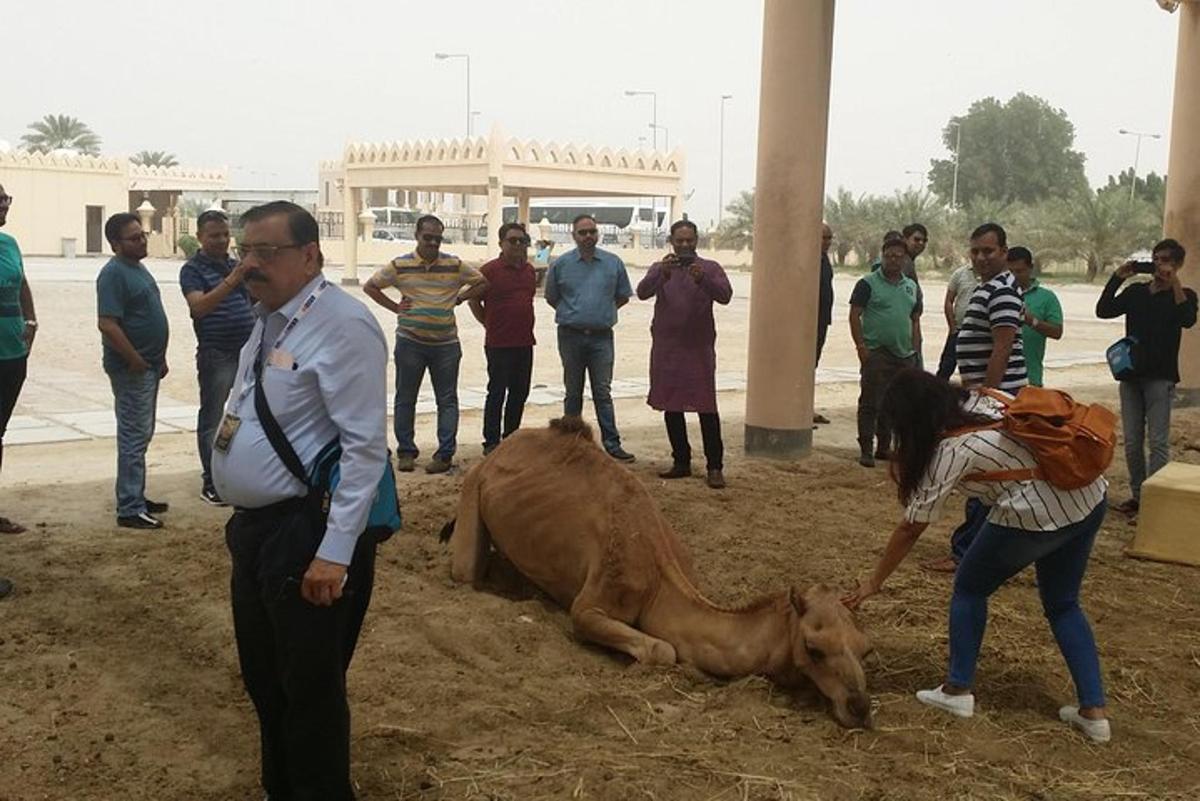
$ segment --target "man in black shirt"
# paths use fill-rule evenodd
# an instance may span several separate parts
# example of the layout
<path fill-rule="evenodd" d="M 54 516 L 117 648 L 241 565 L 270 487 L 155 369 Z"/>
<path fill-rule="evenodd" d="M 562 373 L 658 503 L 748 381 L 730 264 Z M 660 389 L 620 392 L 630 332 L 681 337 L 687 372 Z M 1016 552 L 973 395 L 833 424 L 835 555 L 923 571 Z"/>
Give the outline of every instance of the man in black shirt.
<path fill-rule="evenodd" d="M 831 322 L 834 299 L 833 268 L 828 253 L 833 240 L 833 232 L 828 224 L 823 224 L 822 229 L 818 317 L 816 363 L 818 366 Z M 816 424 L 828 424 L 830 420 L 818 413 L 813 414 L 814 429 Z"/>
<path fill-rule="evenodd" d="M 1153 278 L 1150 282 L 1132 284 L 1117 294 L 1120 285 L 1136 272 L 1136 262 L 1127 262 L 1117 269 L 1106 285 L 1096 305 L 1098 318 L 1109 319 L 1125 315 L 1126 335 L 1137 339 L 1134 365 L 1135 377 L 1120 381 L 1120 396 L 1126 459 L 1129 472 L 1132 498 L 1112 508 L 1131 516 L 1138 511 L 1142 481 L 1169 462 L 1169 438 L 1171 403 L 1175 384 L 1179 382 L 1178 357 L 1182 329 L 1192 327 L 1197 321 L 1197 293 L 1181 285 L 1178 273 L 1184 262 L 1185 250 L 1175 239 L 1164 239 L 1153 248 Z M 1150 450 L 1148 473 L 1143 442 L 1148 431 Z"/>

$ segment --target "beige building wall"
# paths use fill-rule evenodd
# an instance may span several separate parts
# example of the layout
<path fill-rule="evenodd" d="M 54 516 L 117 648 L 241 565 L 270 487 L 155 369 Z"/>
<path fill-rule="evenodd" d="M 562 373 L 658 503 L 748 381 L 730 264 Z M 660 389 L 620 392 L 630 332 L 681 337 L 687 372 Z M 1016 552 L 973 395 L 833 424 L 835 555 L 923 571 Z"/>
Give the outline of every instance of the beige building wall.
<path fill-rule="evenodd" d="M 106 252 L 102 231 L 104 220 L 113 213 L 129 210 L 128 177 L 120 160 L 88 157 L 48 157 L 21 152 L 0 153 L 0 183 L 15 199 L 4 230 L 16 238 L 24 255 L 63 255 L 63 238 L 75 240 L 76 253 Z M 93 207 L 91 239 L 89 248 L 89 207 Z"/>

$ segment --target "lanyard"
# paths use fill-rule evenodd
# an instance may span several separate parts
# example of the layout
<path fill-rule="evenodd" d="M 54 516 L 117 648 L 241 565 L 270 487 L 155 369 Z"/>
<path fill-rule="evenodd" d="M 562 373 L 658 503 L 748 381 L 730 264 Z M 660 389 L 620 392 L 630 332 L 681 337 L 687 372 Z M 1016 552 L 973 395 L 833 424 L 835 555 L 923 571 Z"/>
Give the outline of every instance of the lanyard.
<path fill-rule="evenodd" d="M 299 323 L 311 310 L 329 285 L 328 281 L 323 279 L 310 295 L 306 298 L 294 315 L 291 317 L 275 340 L 269 353 L 279 350 L 286 338 L 292 333 Z M 266 334 L 266 322 L 264 318 L 262 336 L 252 362 L 243 377 L 243 385 L 236 404 L 235 408 L 239 408 L 244 400 L 253 392 L 256 381 L 260 379 L 264 354 L 263 348 Z"/>

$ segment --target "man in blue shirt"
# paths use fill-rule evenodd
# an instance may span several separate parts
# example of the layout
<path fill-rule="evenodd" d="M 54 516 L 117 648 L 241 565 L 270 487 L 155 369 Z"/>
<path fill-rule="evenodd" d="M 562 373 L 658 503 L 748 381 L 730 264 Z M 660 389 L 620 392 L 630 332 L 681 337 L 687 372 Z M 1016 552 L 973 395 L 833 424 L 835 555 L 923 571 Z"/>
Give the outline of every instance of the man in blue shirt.
<path fill-rule="evenodd" d="M 563 366 L 565 391 L 564 414 L 574 416 L 582 415 L 584 372 L 588 373 L 597 418 L 604 448 L 613 458 L 628 463 L 636 459 L 622 448 L 611 393 L 614 353 L 612 329 L 617 321 L 617 310 L 627 303 L 633 293 L 624 264 L 616 255 L 597 248 L 599 233 L 595 217 L 582 213 L 572 221 L 572 235 L 577 247 L 557 258 L 546 274 L 544 293 L 546 300 L 556 311 L 555 319 L 558 326 L 558 347 Z"/>
<path fill-rule="evenodd" d="M 251 299 L 243 281 L 245 267 L 229 256 L 230 233 L 227 215 L 219 210 L 211 209 L 202 213 L 197 220 L 197 233 L 202 248 L 180 268 L 180 287 L 188 304 L 197 340 L 196 360 L 200 399 L 197 423 L 197 440 L 202 469 L 202 500 L 214 506 L 227 506 L 213 486 L 211 474 L 212 445 L 225 401 L 236 378 L 239 354 L 254 325 Z"/>
<path fill-rule="evenodd" d="M 102 335 L 104 368 L 109 377 L 115 400 L 118 458 L 116 489 L 118 526 L 140 529 L 159 529 L 163 524 L 155 515 L 167 511 L 168 505 L 147 500 L 144 495 L 146 470 L 145 454 L 154 431 L 155 414 L 159 382 L 168 372 L 166 357 L 168 326 L 157 283 L 140 261 L 147 256 L 147 237 L 136 215 L 126 212 L 111 216 L 105 224 L 105 235 L 115 255 L 101 270 L 96 282 L 98 327 Z"/>

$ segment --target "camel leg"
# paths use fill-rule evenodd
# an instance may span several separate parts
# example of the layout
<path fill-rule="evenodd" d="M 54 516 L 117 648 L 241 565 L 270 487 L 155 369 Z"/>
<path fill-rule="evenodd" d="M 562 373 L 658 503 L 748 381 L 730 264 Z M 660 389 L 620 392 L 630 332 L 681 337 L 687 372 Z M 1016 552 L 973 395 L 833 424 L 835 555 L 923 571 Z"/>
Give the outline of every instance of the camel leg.
<path fill-rule="evenodd" d="M 465 481 L 451 541 L 452 549 L 451 576 L 454 580 L 478 586 L 485 574 L 490 546 L 490 538 L 479 512 L 479 469 L 472 469 Z"/>
<path fill-rule="evenodd" d="M 576 633 L 582 639 L 626 653 L 639 662 L 651 665 L 673 665 L 676 661 L 676 650 L 670 643 L 651 636 L 629 625 L 614 618 L 596 604 L 596 599 L 585 592 L 580 595 L 571 606 L 571 616 Z"/>

